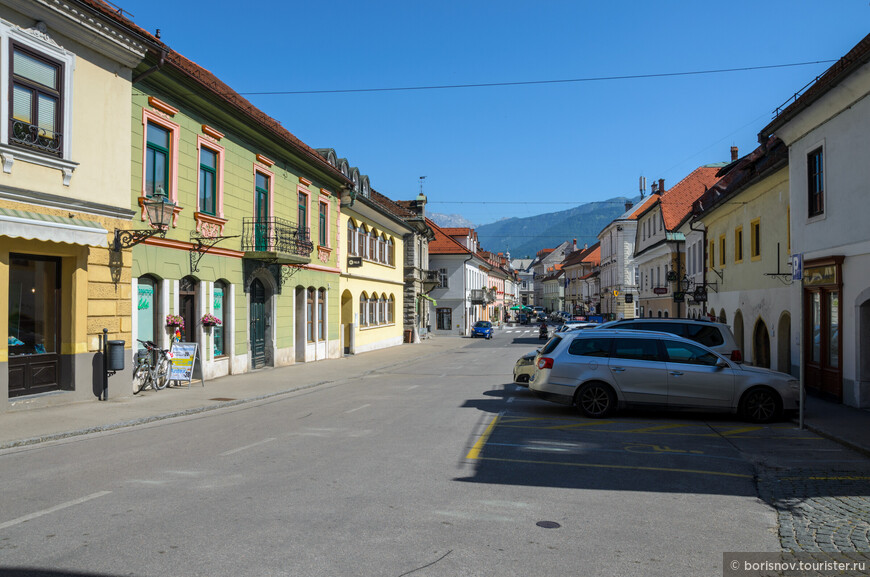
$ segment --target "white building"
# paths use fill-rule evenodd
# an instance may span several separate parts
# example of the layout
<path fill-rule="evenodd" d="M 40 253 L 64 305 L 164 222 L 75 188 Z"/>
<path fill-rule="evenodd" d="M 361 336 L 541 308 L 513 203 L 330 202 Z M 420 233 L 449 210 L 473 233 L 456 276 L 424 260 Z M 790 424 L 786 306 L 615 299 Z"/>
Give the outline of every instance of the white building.
<path fill-rule="evenodd" d="M 780 138 L 789 148 L 789 181 L 791 250 L 802 262 L 803 283 L 792 283 L 791 289 L 794 330 L 792 345 L 794 359 L 800 359 L 802 341 L 806 388 L 848 405 L 860 407 L 870 407 L 870 228 L 868 224 L 867 184 L 870 180 L 870 163 L 866 160 L 870 142 L 870 36 L 868 35 L 764 128 L 759 135 L 760 142 L 766 142 L 771 135 Z"/>
<path fill-rule="evenodd" d="M 635 206 L 626 202 L 626 212 L 606 226 L 598 235 L 600 243 L 600 273 L 599 277 L 600 289 L 600 312 L 608 320 L 639 317 L 638 280 L 638 271 L 634 263 L 635 235 L 637 227 L 637 215 L 646 210 L 656 200 L 650 196 Z"/>

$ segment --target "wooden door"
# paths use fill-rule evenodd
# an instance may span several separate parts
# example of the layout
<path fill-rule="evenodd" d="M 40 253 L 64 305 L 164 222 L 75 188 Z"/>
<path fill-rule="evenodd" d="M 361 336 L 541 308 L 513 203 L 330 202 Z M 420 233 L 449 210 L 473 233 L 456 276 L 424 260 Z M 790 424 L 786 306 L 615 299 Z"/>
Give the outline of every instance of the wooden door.
<path fill-rule="evenodd" d="M 251 283 L 250 296 L 250 314 L 252 366 L 254 369 L 263 367 L 265 363 L 266 326 L 265 319 L 265 288 L 260 280 L 256 279 Z"/>

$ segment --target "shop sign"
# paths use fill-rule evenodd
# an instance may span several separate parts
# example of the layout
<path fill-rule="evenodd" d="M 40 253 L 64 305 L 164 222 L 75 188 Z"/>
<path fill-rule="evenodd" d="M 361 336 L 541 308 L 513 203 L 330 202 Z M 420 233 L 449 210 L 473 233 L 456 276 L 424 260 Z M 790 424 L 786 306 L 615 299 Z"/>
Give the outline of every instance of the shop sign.
<path fill-rule="evenodd" d="M 359 267 L 363 266 L 362 265 L 362 257 L 348 257 L 347 264 L 348 268 Z"/>
<path fill-rule="evenodd" d="M 673 301 L 677 303 L 681 303 L 685 301 L 685 293 L 683 292 L 674 292 L 673 295 Z"/>
<path fill-rule="evenodd" d="M 655 287 L 653 290 L 654 294 L 660 295 L 667 294 L 668 290 L 667 287 Z"/>
<path fill-rule="evenodd" d="M 696 302 L 707 302 L 707 292 L 705 286 L 697 286 L 694 291 L 693 295 L 693 300 Z"/>
<path fill-rule="evenodd" d="M 630 304 L 633 303 L 633 294 L 631 293 L 626 293 L 625 296 L 625 302 L 626 304 Z"/>
<path fill-rule="evenodd" d="M 803 286 L 816 286 L 837 284 L 837 269 L 836 265 L 826 265 L 828 266 L 810 267 L 803 269 Z"/>
<path fill-rule="evenodd" d="M 802 256 L 801 252 L 796 254 L 792 255 L 791 259 L 792 263 L 792 280 L 802 280 L 803 276 Z"/>

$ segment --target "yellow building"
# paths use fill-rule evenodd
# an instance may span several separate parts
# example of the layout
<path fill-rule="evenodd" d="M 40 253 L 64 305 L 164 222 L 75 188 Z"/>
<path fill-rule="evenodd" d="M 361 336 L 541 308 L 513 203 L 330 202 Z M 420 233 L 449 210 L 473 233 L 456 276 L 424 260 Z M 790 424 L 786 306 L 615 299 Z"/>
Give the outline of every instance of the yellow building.
<path fill-rule="evenodd" d="M 59 3 L 0 2 L 2 13 L 0 21 L 0 76 L 6 80 L 0 112 L 0 294 L 9 314 L 0 316 L 0 331 L 9 338 L 0 347 L 0 397 L 10 402 L 0 403 L 0 412 L 91 399 L 102 394 L 103 374 L 100 338 L 106 328 L 110 339 L 123 339 L 130 348 L 131 322 L 130 252 L 110 251 L 115 229 L 129 229 L 133 214 L 129 203 L 131 78 L 133 69 L 143 58 L 148 40 L 135 26 L 122 24 L 116 14 L 93 3 L 75 0 Z M 131 392 L 130 364 L 109 382 L 116 392 Z"/>
<path fill-rule="evenodd" d="M 405 337 L 403 333 L 404 253 L 403 236 L 413 231 L 399 216 L 388 211 L 371 197 L 379 193 L 370 189 L 367 178 L 363 176 L 356 198 L 341 209 L 341 230 L 345 235 L 339 247 L 346 252 L 338 258 L 342 272 L 340 281 L 341 303 L 341 327 L 345 351 L 354 354 L 403 344 Z M 353 182 L 360 182 L 357 175 L 352 173 Z"/>

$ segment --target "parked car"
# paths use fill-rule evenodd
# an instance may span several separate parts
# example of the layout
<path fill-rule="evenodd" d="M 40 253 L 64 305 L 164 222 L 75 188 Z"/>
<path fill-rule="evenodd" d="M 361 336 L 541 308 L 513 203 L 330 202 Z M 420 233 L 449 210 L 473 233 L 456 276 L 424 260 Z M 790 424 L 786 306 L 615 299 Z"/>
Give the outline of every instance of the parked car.
<path fill-rule="evenodd" d="M 563 336 L 557 334 L 552 337 L 544 346 L 534 351 L 527 353 L 518 359 L 514 368 L 514 383 L 523 386 L 528 386 L 530 378 L 534 373 L 538 356 L 541 354 L 548 354 L 552 347 L 559 343 Z"/>
<path fill-rule="evenodd" d="M 483 337 L 486 339 L 491 339 L 493 336 L 493 328 L 491 322 L 487 321 L 478 321 L 473 325 L 472 330 L 471 337 L 474 338 L 479 337 Z"/>
<path fill-rule="evenodd" d="M 600 329 L 620 329 L 654 331 L 670 333 L 687 338 L 711 349 L 735 362 L 742 362 L 743 358 L 742 353 L 730 328 L 725 324 L 706 320 L 653 318 L 638 318 L 634 319 L 624 319 L 610 322 L 599 325 Z"/>
<path fill-rule="evenodd" d="M 543 399 L 576 406 L 583 415 L 594 418 L 608 417 L 621 407 L 643 407 L 732 412 L 749 421 L 762 423 L 777 420 L 784 411 L 797 411 L 799 399 L 799 381 L 790 375 L 734 362 L 718 354 L 710 348 L 671 333 L 600 328 L 595 330 L 574 331 L 555 335 L 537 357 L 535 369 L 529 383 L 530 390 Z"/>
<path fill-rule="evenodd" d="M 518 318 L 518 322 L 522 325 L 525 325 L 529 323 L 529 319 L 527 315 L 525 314 L 519 314 L 517 318 Z"/>
<path fill-rule="evenodd" d="M 557 332 L 566 332 L 574 330 L 580 330 L 594 328 L 601 326 L 596 323 L 592 323 L 569 320 L 564 322 L 557 330 Z"/>

